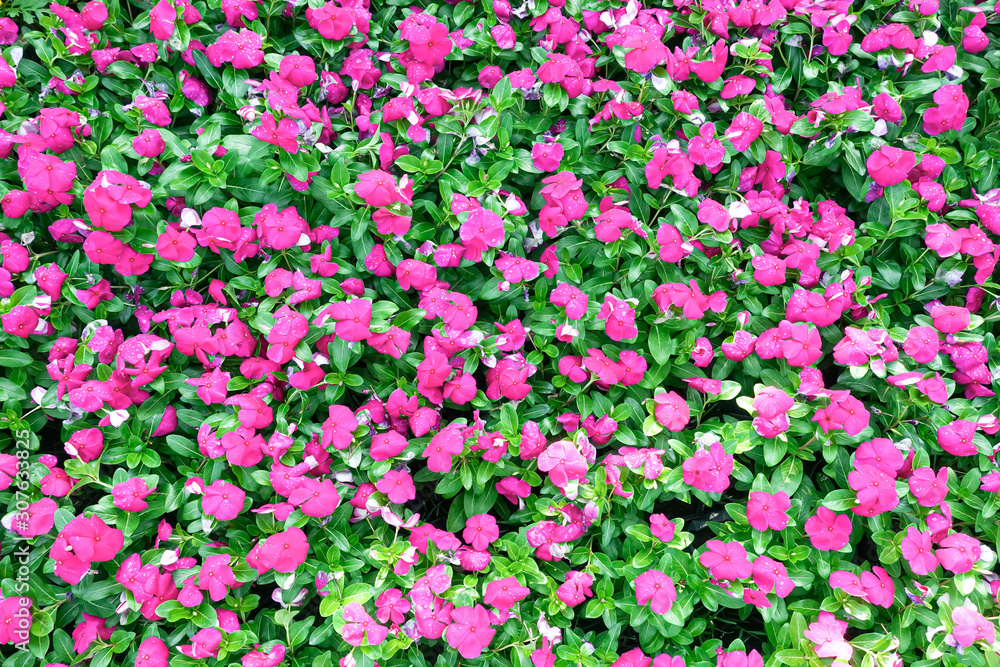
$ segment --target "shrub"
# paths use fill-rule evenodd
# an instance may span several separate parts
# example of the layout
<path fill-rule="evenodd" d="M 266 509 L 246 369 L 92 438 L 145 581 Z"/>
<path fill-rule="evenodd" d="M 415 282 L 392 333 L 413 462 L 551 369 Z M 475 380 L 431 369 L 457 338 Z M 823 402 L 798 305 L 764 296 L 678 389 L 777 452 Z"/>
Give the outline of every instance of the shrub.
<path fill-rule="evenodd" d="M 0 612 L 4 667 L 44 664 L 153 667 L 236 664 L 246 667 L 494 664 L 521 667 L 997 665 L 997 401 L 993 393 L 999 216 L 996 10 L 933 0 L 858 3 L 799 0 L 643 4 L 613 0 L 419 4 L 357 0 L 172 0 L 62 4 L 8 0 L 0 24 L 0 186 L 2 194 L 0 500 L 4 506 Z"/>

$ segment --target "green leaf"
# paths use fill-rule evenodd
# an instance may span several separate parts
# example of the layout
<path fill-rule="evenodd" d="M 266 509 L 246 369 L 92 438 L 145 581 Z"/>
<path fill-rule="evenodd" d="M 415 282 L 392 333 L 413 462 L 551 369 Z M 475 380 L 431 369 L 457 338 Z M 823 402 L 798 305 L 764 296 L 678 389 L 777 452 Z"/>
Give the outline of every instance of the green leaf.
<path fill-rule="evenodd" d="M 164 394 L 153 398 L 148 399 L 139 406 L 137 416 L 140 421 L 145 421 L 161 415 L 172 397 L 168 394 Z"/>
<path fill-rule="evenodd" d="M 826 507 L 836 512 L 844 512 L 858 505 L 855 492 L 845 489 L 839 489 L 830 492 L 824 499 L 822 504 Z"/>
<path fill-rule="evenodd" d="M 31 364 L 33 360 L 28 354 L 20 351 L 5 348 L 0 350 L 0 366 L 10 367 L 14 368 L 21 367 Z"/>
<path fill-rule="evenodd" d="M 497 83 L 490 95 L 491 104 L 498 112 L 516 103 L 512 97 L 512 88 L 510 78 L 506 76 Z"/>
<path fill-rule="evenodd" d="M 223 90 L 223 82 L 217 70 L 203 53 L 197 50 L 192 50 L 192 56 L 198 69 L 205 81 L 214 89 L 219 90 Z"/>
<path fill-rule="evenodd" d="M 396 159 L 394 164 L 406 172 L 413 173 L 422 172 L 423 169 L 422 164 L 420 159 L 412 155 L 403 155 Z"/>
<path fill-rule="evenodd" d="M 107 170 L 115 170 L 125 174 L 129 173 L 128 164 L 115 146 L 106 146 L 101 153 L 101 157 L 102 167 Z"/>
<path fill-rule="evenodd" d="M 519 422 L 516 409 L 512 403 L 506 403 L 502 406 L 500 415 L 501 423 L 501 431 L 507 435 L 515 435 L 519 429 Z"/>
<path fill-rule="evenodd" d="M 654 325 L 650 328 L 649 337 L 649 349 L 655 361 L 659 364 L 666 364 L 670 357 L 676 348 L 676 342 L 666 331 L 662 325 Z"/>

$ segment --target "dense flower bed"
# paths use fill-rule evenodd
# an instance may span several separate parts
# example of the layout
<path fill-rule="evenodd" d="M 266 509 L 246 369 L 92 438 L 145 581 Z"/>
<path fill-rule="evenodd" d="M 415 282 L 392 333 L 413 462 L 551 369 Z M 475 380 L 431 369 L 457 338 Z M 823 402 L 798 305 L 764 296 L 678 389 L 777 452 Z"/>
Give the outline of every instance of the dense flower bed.
<path fill-rule="evenodd" d="M 490 664 L 505 667 L 683 667 L 998 665 L 996 546 L 1000 483 L 995 355 L 1000 244 L 1000 60 L 996 8 L 944 0 L 662 0 L 542 0 L 408 5 L 404 0 L 97 0 L 65 6 L 37 0 L 4 0 L 0 21 L 0 296 L 0 501 L 3 507 L 0 620 L 3 666 L 56 665 L 373 667 Z"/>

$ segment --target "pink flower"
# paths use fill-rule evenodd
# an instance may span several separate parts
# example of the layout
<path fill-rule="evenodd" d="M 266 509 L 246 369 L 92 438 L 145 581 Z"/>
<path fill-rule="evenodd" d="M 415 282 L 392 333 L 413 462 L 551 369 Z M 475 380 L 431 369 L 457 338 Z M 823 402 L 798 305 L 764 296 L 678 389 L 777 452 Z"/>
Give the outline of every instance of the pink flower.
<path fill-rule="evenodd" d="M 699 377 L 693 378 L 684 378 L 683 381 L 687 383 L 691 387 L 702 393 L 717 396 L 722 392 L 722 381 Z"/>
<path fill-rule="evenodd" d="M 566 315 L 570 320 L 580 320 L 586 315 L 589 301 L 589 296 L 577 288 L 566 283 L 560 283 L 551 294 L 550 299 L 553 305 L 564 307 Z"/>
<path fill-rule="evenodd" d="M 466 220 L 461 226 L 459 231 L 462 242 L 465 248 L 465 258 L 477 262 L 482 259 L 482 253 L 488 250 L 502 245 L 505 237 L 503 222 L 499 215 L 487 208 L 478 208 L 469 212 Z"/>
<path fill-rule="evenodd" d="M 714 349 L 710 341 L 707 337 L 699 337 L 696 341 L 695 346 L 692 351 L 692 362 L 696 367 L 701 368 L 707 367 L 712 361 L 714 354 Z"/>
<path fill-rule="evenodd" d="M 373 312 L 373 306 L 372 301 L 368 299 L 354 298 L 347 302 L 335 302 L 322 311 L 320 318 L 330 317 L 336 321 L 335 333 L 337 337 L 350 342 L 366 340 L 371 336 L 370 326 Z"/>
<path fill-rule="evenodd" d="M 663 222 L 657 232 L 656 241 L 660 246 L 659 256 L 662 261 L 666 262 L 675 263 L 679 262 L 691 252 L 684 247 L 683 239 L 678 229 L 672 225 Z"/>
<path fill-rule="evenodd" d="M 847 515 L 837 514 L 825 507 L 817 508 L 816 514 L 808 519 L 805 524 L 805 529 L 814 548 L 823 551 L 838 551 L 848 544 L 852 530 L 851 521 Z"/>
<path fill-rule="evenodd" d="M 230 566 L 230 555 L 213 555 L 205 558 L 198 575 L 198 588 L 209 592 L 211 599 L 217 602 L 223 600 L 228 595 L 230 587 L 236 587 L 238 583 Z"/>
<path fill-rule="evenodd" d="M 936 357 L 940 348 L 940 339 L 935 328 L 927 326 L 918 326 L 910 329 L 903 344 L 903 351 L 919 363 L 929 363 Z"/>
<path fill-rule="evenodd" d="M 741 112 L 735 116 L 729 127 L 724 134 L 725 138 L 730 140 L 738 152 L 743 152 L 747 151 L 756 139 L 761 135 L 763 128 L 763 122 L 754 116 L 746 112 Z"/>
<path fill-rule="evenodd" d="M 411 606 L 410 601 L 403 597 L 401 591 L 396 588 L 390 588 L 381 593 L 376 600 L 377 611 L 376 616 L 378 620 L 384 623 L 388 622 L 398 625 L 404 623 L 404 614 L 410 610 Z"/>
<path fill-rule="evenodd" d="M 135 667 L 168 667 L 169 661 L 169 650 L 163 640 L 158 637 L 153 636 L 147 638 L 140 643 L 135 660 Z"/>
<path fill-rule="evenodd" d="M 279 212 L 275 204 L 266 204 L 254 217 L 254 221 L 260 241 L 262 247 L 277 250 L 285 250 L 295 247 L 300 241 L 302 235 L 309 231 L 309 225 L 298 213 L 294 206 L 287 207 Z M 298 274 L 293 277 L 293 286 L 298 290 L 302 289 L 303 276 Z M 289 304 L 294 304 L 297 300 L 290 300 Z M 319 295 L 318 290 L 315 295 Z"/>
<path fill-rule="evenodd" d="M 443 429 L 433 436 L 421 455 L 427 459 L 427 466 L 432 472 L 447 473 L 451 471 L 452 457 L 461 454 L 465 446 L 465 438 L 462 434 L 461 427 L 457 426 L 453 427 L 449 426 Z"/>
<path fill-rule="evenodd" d="M 787 513 L 790 507 L 790 499 L 787 493 L 781 491 L 773 495 L 762 492 L 751 492 L 747 506 L 747 518 L 752 528 L 759 531 L 770 529 L 781 531 L 786 527 L 789 519 Z"/>
<path fill-rule="evenodd" d="M 458 292 L 447 292 L 443 303 L 441 304 L 439 314 L 444 321 L 449 334 L 460 334 L 466 331 L 475 324 L 478 314 L 478 308 L 474 306 L 469 296 Z"/>
<path fill-rule="evenodd" d="M 359 176 L 354 188 L 355 194 L 364 199 L 366 204 L 379 207 L 386 206 L 400 200 L 400 196 L 395 179 L 392 175 L 380 170 L 372 170 Z"/>
<path fill-rule="evenodd" d="M 432 20 L 429 25 L 421 24 L 418 28 L 415 24 L 411 27 L 404 24 L 401 29 L 402 38 L 408 40 L 410 46 L 409 51 L 416 60 L 430 66 L 435 67 L 444 63 L 445 59 L 454 47 L 447 26 Z"/>
<path fill-rule="evenodd" d="M 244 491 L 238 487 L 223 480 L 217 480 L 203 490 L 202 509 L 205 514 L 221 521 L 228 521 L 236 518 L 244 509 L 246 495 Z"/>
<path fill-rule="evenodd" d="M 675 522 L 670 520 L 663 514 L 654 514 L 650 516 L 650 529 L 653 536 L 665 543 L 668 543 L 673 540 L 676 530 L 676 526 Z"/>
<path fill-rule="evenodd" d="M 949 469 L 943 466 L 936 474 L 932 468 L 922 467 L 914 471 L 908 482 L 910 490 L 921 506 L 926 507 L 935 507 L 943 501 L 948 492 L 948 475 Z"/>
<path fill-rule="evenodd" d="M 976 12 L 969 26 L 965 27 L 963 33 L 962 48 L 969 53 L 978 53 L 988 48 L 990 42 L 989 38 L 982 29 L 986 27 L 987 20 L 985 12 Z"/>
<path fill-rule="evenodd" d="M 353 412 L 347 407 L 340 405 L 329 405 L 328 410 L 328 418 L 324 421 L 321 442 L 324 447 L 332 446 L 339 450 L 345 449 L 353 442 L 354 432 L 358 426 L 358 422 Z"/>
<path fill-rule="evenodd" d="M 875 96 L 872 102 L 872 111 L 875 116 L 887 122 L 896 123 L 902 120 L 902 111 L 897 101 L 890 95 L 884 92 Z"/>
<path fill-rule="evenodd" d="M 435 267 L 429 264 L 417 260 L 407 259 L 400 263 L 397 268 L 396 277 L 402 289 L 407 290 L 413 288 L 421 291 L 434 286 L 437 280 L 437 272 Z"/>
<path fill-rule="evenodd" d="M 552 651 L 552 642 L 549 637 L 543 636 L 541 642 L 541 646 L 531 653 L 531 662 L 534 667 L 554 667 L 556 659 L 555 655 Z"/>
<path fill-rule="evenodd" d="M 734 333 L 732 342 L 726 342 L 722 343 L 721 348 L 724 355 L 729 361 L 741 361 L 753 353 L 757 341 L 757 337 L 744 330 L 739 330 Z"/>
<path fill-rule="evenodd" d="M 721 580 L 733 581 L 750 577 L 752 573 L 752 567 L 748 559 L 746 549 L 738 542 L 723 542 L 719 540 L 710 540 L 706 543 L 707 551 L 703 552 L 699 558 L 701 565 L 709 569 L 712 577 Z"/>
<path fill-rule="evenodd" d="M 231 30 L 226 32 L 213 44 L 206 49 L 206 54 L 209 60 L 214 66 L 218 67 L 223 63 L 231 63 L 235 69 L 248 69 L 260 65 L 264 59 L 264 53 L 262 47 L 263 40 L 261 36 L 245 28 L 238 33 Z"/>
<path fill-rule="evenodd" d="M 261 565 L 266 569 L 272 569 L 281 573 L 290 573 L 295 571 L 299 565 L 303 564 L 308 556 L 309 544 L 305 534 L 300 528 L 292 527 L 282 532 L 272 535 L 264 542 L 258 545 L 251 553 L 258 550 L 257 556 Z M 246 560 L 250 561 L 251 556 L 249 554 Z"/>
<path fill-rule="evenodd" d="M 356 602 L 346 604 L 342 612 L 345 623 L 341 631 L 345 641 L 352 646 L 362 646 L 366 638 L 369 646 L 375 646 L 384 642 L 388 634 L 388 629 L 380 625 L 367 613 L 362 605 Z"/>
<path fill-rule="evenodd" d="M 650 603 L 651 610 L 657 614 L 666 614 L 678 598 L 673 580 L 663 572 L 654 569 L 644 572 L 635 579 L 636 603 L 641 606 Z"/>
<path fill-rule="evenodd" d="M 627 33 L 622 46 L 629 50 L 624 57 L 625 67 L 640 74 L 646 74 L 666 60 L 668 53 L 661 39 L 654 33 L 643 31 L 635 31 Z"/>
<path fill-rule="evenodd" d="M 540 171 L 555 172 L 559 170 L 559 166 L 564 154 L 563 146 L 557 142 L 548 144 L 544 143 L 535 143 L 532 147 L 531 155 L 534 167 Z"/>
<path fill-rule="evenodd" d="M 671 100 L 675 111 L 682 114 L 687 114 L 699 109 L 699 103 L 697 97 L 688 91 L 674 91 L 671 95 Z"/>
<path fill-rule="evenodd" d="M 926 110 L 923 115 L 923 131 L 932 136 L 936 136 L 950 130 L 960 130 L 965 122 L 970 103 L 961 85 L 957 84 L 948 84 L 940 87 L 933 95 L 933 100 L 937 105 Z M 947 70 L 955 61 L 955 51 L 953 46 L 947 46 L 938 57 L 933 56 L 926 61 L 922 71 L 932 71 L 927 67 L 933 63 L 941 69 Z"/>
<path fill-rule="evenodd" d="M 142 478 L 135 477 L 115 485 L 112 490 L 112 494 L 114 498 L 113 504 L 120 509 L 129 512 L 139 512 L 145 510 L 149 505 L 144 499 L 149 495 L 155 491 L 155 487 L 151 489 Z"/>
<path fill-rule="evenodd" d="M 938 443 L 945 452 L 959 457 L 974 456 L 979 452 L 974 440 L 977 423 L 959 419 L 953 421 L 949 424 L 938 428 L 936 435 Z"/>
<path fill-rule="evenodd" d="M 406 471 L 389 471 L 380 478 L 376 484 L 376 488 L 387 496 L 392 503 L 397 504 L 403 504 L 416 498 L 416 489 L 411 476 Z"/>
<path fill-rule="evenodd" d="M 65 451 L 71 456 L 78 458 L 85 463 L 98 459 L 102 454 L 104 447 L 104 440 L 102 431 L 98 428 L 89 428 L 75 432 L 64 446 Z"/>
<path fill-rule="evenodd" d="M 638 334 L 638 330 L 635 324 L 635 309 L 626 301 L 608 294 L 596 318 L 605 321 L 605 332 L 612 340 L 619 341 L 635 338 Z"/>
<path fill-rule="evenodd" d="M 17 305 L 12 308 L 9 312 L 0 316 L 2 323 L 4 333 L 16 336 L 25 339 L 35 332 L 40 320 L 38 313 L 31 306 Z"/>
<path fill-rule="evenodd" d="M 962 647 L 970 647 L 977 641 L 981 640 L 992 645 L 996 639 L 995 625 L 978 611 L 967 606 L 959 606 L 952 610 L 951 618 L 953 625 L 952 636 L 957 644 Z"/>
<path fill-rule="evenodd" d="M 892 608 L 895 591 L 894 582 L 885 569 L 874 565 L 871 572 L 862 572 L 860 580 L 864 593 L 864 598 L 872 604 L 886 608 Z"/>
<path fill-rule="evenodd" d="M 489 614 L 485 608 L 478 604 L 474 608 L 466 606 L 453 609 L 451 613 L 451 624 L 447 626 L 446 637 L 449 645 L 467 659 L 478 658 L 489 645 L 496 633 L 491 626 Z"/>
<path fill-rule="evenodd" d="M 260 645 L 255 645 L 255 648 L 241 658 L 242 667 L 276 667 L 283 662 L 287 649 L 284 644 L 277 643 L 268 652 L 262 652 Z"/>
<path fill-rule="evenodd" d="M 29 538 L 47 534 L 54 526 L 54 516 L 58 507 L 55 501 L 50 498 L 42 498 L 28 505 L 27 509 L 15 515 L 11 528 L 23 537 Z"/>
<path fill-rule="evenodd" d="M 850 29 L 852 24 L 846 18 L 829 23 L 824 27 L 822 43 L 827 49 L 832 56 L 839 56 L 847 53 L 853 40 Z"/>
<path fill-rule="evenodd" d="M 938 561 L 932 546 L 932 536 L 930 530 L 921 532 L 914 526 L 908 526 L 907 532 L 900 545 L 902 557 L 908 562 L 914 574 L 922 576 L 928 575 L 936 569 Z"/>
<path fill-rule="evenodd" d="M 146 129 L 133 139 L 132 144 L 133 150 L 141 156 L 149 158 L 156 157 L 163 153 L 166 148 L 166 145 L 159 131 L 155 129 Z"/>
<path fill-rule="evenodd" d="M 964 330 L 970 326 L 970 312 L 965 307 L 953 306 L 935 305 L 931 310 L 930 315 L 933 320 L 934 328 L 943 333 L 956 333 Z"/>
<path fill-rule="evenodd" d="M 506 477 L 495 485 L 497 492 L 513 504 L 518 505 L 520 499 L 529 497 L 531 493 L 531 487 L 528 482 L 512 477 Z"/>
<path fill-rule="evenodd" d="M 462 546 L 456 551 L 455 556 L 458 560 L 461 567 L 466 570 L 472 572 L 481 572 L 486 570 L 492 561 L 492 555 L 487 551 L 476 551 L 466 546 Z"/>
<path fill-rule="evenodd" d="M 654 410 L 654 416 L 658 424 L 672 432 L 677 432 L 683 430 L 690 420 L 690 409 L 685 400 L 674 391 L 660 393 L 654 396 L 655 405 Z"/>
<path fill-rule="evenodd" d="M 850 391 L 844 390 L 830 391 L 830 402 L 828 406 L 819 410 L 814 414 L 813 421 L 819 423 L 825 433 L 842 429 L 849 435 L 854 436 L 862 432 L 869 425 L 870 415 L 862 402 L 850 395 Z"/>
<path fill-rule="evenodd" d="M 794 400 L 786 393 L 782 390 L 772 386 L 768 386 L 761 389 L 753 399 L 752 406 L 758 414 L 766 419 L 772 419 L 780 415 L 787 413 L 794 405 Z"/>
<path fill-rule="evenodd" d="M 895 508 L 898 504 L 898 497 L 896 492 L 894 478 L 877 468 L 862 464 L 856 464 L 856 469 L 848 473 L 848 479 L 851 489 L 856 492 L 858 505 L 851 508 L 854 513 L 863 516 L 874 516 Z"/>
<path fill-rule="evenodd" d="M 294 489 L 288 497 L 288 502 L 302 511 L 306 516 L 317 517 L 326 517 L 331 515 L 340 504 L 341 498 L 332 480 L 328 479 L 321 480 L 307 477 L 302 479 L 298 487 Z"/>
<path fill-rule="evenodd" d="M 780 285 L 785 283 L 786 279 L 786 265 L 783 259 L 766 254 L 756 256 L 752 259 L 751 263 L 754 270 L 754 280 L 760 284 L 766 286 Z"/>
<path fill-rule="evenodd" d="M 149 13 L 150 27 L 150 31 L 155 39 L 163 41 L 168 40 L 172 37 L 175 30 L 175 23 L 177 16 L 177 12 L 170 0 L 160 0 Z"/>
<path fill-rule="evenodd" d="M 563 488 L 572 481 L 580 480 L 586 475 L 588 468 L 586 459 L 574 446 L 570 441 L 562 440 L 551 443 L 538 458 L 538 469 L 549 474 L 549 478 L 556 486 Z"/>
<path fill-rule="evenodd" d="M 528 282 L 533 280 L 539 276 L 539 266 L 537 262 L 523 258 L 518 256 L 514 256 L 501 252 L 499 257 L 497 257 L 494 264 L 503 274 L 504 279 L 512 283 Z"/>
<path fill-rule="evenodd" d="M 969 572 L 980 559 L 981 555 L 981 544 L 976 538 L 960 533 L 953 533 L 940 541 L 936 556 L 943 568 L 955 574 Z"/>
<path fill-rule="evenodd" d="M 383 461 L 388 460 L 397 456 L 405 450 L 409 443 L 402 435 L 395 431 L 387 431 L 389 432 L 378 434 L 373 436 L 370 448 L 370 453 L 373 459 L 377 461 Z"/>
<path fill-rule="evenodd" d="M 221 630 L 214 628 L 204 628 L 191 637 L 191 644 L 183 645 L 177 647 L 180 652 L 185 655 L 192 658 L 199 659 L 218 656 L 222 638 Z"/>
<path fill-rule="evenodd" d="M 767 594 L 762 591 L 747 587 L 743 589 L 743 601 L 747 604 L 760 608 L 770 608 L 773 606 L 767 597 Z"/>
<path fill-rule="evenodd" d="M 121 530 L 109 527 L 99 516 L 87 518 L 81 515 L 75 518 L 67 524 L 59 534 L 60 538 L 64 539 L 72 549 L 74 555 L 84 561 L 106 562 L 116 557 L 124 545 L 124 536 Z"/>
<path fill-rule="evenodd" d="M 83 613 L 84 621 L 76 626 L 72 634 L 74 641 L 74 651 L 79 654 L 87 653 L 93 641 L 99 638 L 102 640 L 108 640 L 112 635 L 114 628 L 106 625 L 108 619 Z"/>
<path fill-rule="evenodd" d="M 498 609 L 503 610 L 509 609 L 529 595 L 531 590 L 521 585 L 515 577 L 509 576 L 505 578 L 491 581 L 486 585 L 483 602 Z"/>
<path fill-rule="evenodd" d="M 571 570 L 565 573 L 565 582 L 558 587 L 557 592 L 557 597 L 565 604 L 570 607 L 574 607 L 584 602 L 587 598 L 592 597 L 593 593 L 590 587 L 593 583 L 593 576 L 589 574 Z"/>
<path fill-rule="evenodd" d="M 733 473 L 734 465 L 733 456 L 726 453 L 721 443 L 716 441 L 711 444 L 707 450 L 700 450 L 691 457 L 685 460 L 682 465 L 684 482 L 700 490 L 711 493 L 721 493 L 729 487 L 730 483 L 729 475 Z"/>
<path fill-rule="evenodd" d="M 652 659 L 645 655 L 640 648 L 635 648 L 622 654 L 610 667 L 650 667 L 651 664 L 654 664 Z"/>
<path fill-rule="evenodd" d="M 488 514 L 479 514 L 471 517 L 467 520 L 463 535 L 464 541 L 477 551 L 484 551 L 489 548 L 490 544 L 497 541 L 500 537 L 500 532 L 495 518 Z"/>
<path fill-rule="evenodd" d="M 505 23 L 501 23 L 494 26 L 490 29 L 490 33 L 498 48 L 505 49 L 512 49 L 517 45 L 516 35 L 513 29 Z"/>
<path fill-rule="evenodd" d="M 390 326 L 389 330 L 383 333 L 372 333 L 367 342 L 370 346 L 378 352 L 392 357 L 399 360 L 409 347 L 411 336 L 410 332 L 406 331 L 394 326 Z"/>
<path fill-rule="evenodd" d="M 952 256 L 960 252 L 963 241 L 966 238 L 964 234 L 951 228 L 948 224 L 941 223 L 929 225 L 925 228 L 925 245 L 936 252 L 938 256 L 944 258 Z"/>
<path fill-rule="evenodd" d="M 887 145 L 883 145 L 869 156 L 867 163 L 868 173 L 879 186 L 888 187 L 900 183 L 906 179 L 907 175 L 915 165 L 916 158 L 914 153 Z"/>
<path fill-rule="evenodd" d="M 742 650 L 738 651 L 724 652 L 720 649 L 717 653 L 718 667 L 763 667 L 763 658 L 757 650 L 753 650 L 748 653 Z"/>
<path fill-rule="evenodd" d="M 698 135 L 691 138 L 688 146 L 689 160 L 695 164 L 705 165 L 708 170 L 713 173 L 717 172 L 721 167 L 726 154 L 724 145 L 715 135 L 715 124 L 710 122 L 702 125 Z M 707 224 L 720 233 L 730 230 L 731 217 L 727 209 L 720 203 L 712 199 L 705 199 L 698 205 L 698 220 Z M 679 156 L 680 164 L 686 166 Z M 675 166 L 669 171 L 677 171 Z"/>
<path fill-rule="evenodd" d="M 158 237 L 156 245 L 157 252 L 162 259 L 175 262 L 184 263 L 190 261 L 196 253 L 197 242 L 194 236 L 176 226 L 168 225 L 164 233 Z"/>
<path fill-rule="evenodd" d="M 314 60 L 308 56 L 287 55 L 282 58 L 279 67 L 279 76 L 298 88 L 302 88 L 310 85 L 317 80 L 316 68 Z"/>
<path fill-rule="evenodd" d="M 755 83 L 755 79 L 741 75 L 734 75 L 726 80 L 722 91 L 719 96 L 723 99 L 730 99 L 735 97 L 749 94 L 754 91 Z"/>
<path fill-rule="evenodd" d="M 0 599 L 0 644 L 19 644 L 26 645 L 30 638 L 30 631 L 33 621 L 31 612 L 32 600 L 28 597 L 14 596 Z"/>
<path fill-rule="evenodd" d="M 1000 492 L 1000 470 L 994 470 L 981 477 L 980 480 L 981 485 L 980 490 L 986 491 L 992 493 Z"/>
<path fill-rule="evenodd" d="M 729 50 L 726 41 L 719 39 L 713 45 L 711 51 L 711 60 L 691 63 L 690 68 L 701 80 L 707 83 L 711 83 L 717 80 L 723 72 L 728 61 Z M 741 152 L 745 151 L 747 147 L 736 149 Z"/>
<path fill-rule="evenodd" d="M 818 621 L 811 623 L 803 635 L 815 644 L 815 650 L 817 655 L 824 658 L 829 657 L 835 658 L 846 663 L 851 657 L 853 649 L 843 636 L 849 626 L 846 621 L 838 621 L 831 612 L 820 611 Z"/>
<path fill-rule="evenodd" d="M 762 592 L 768 593 L 773 592 L 780 598 L 785 598 L 794 590 L 795 584 L 788 576 L 787 570 L 783 564 L 765 556 L 758 556 L 753 563 L 753 581 Z"/>

